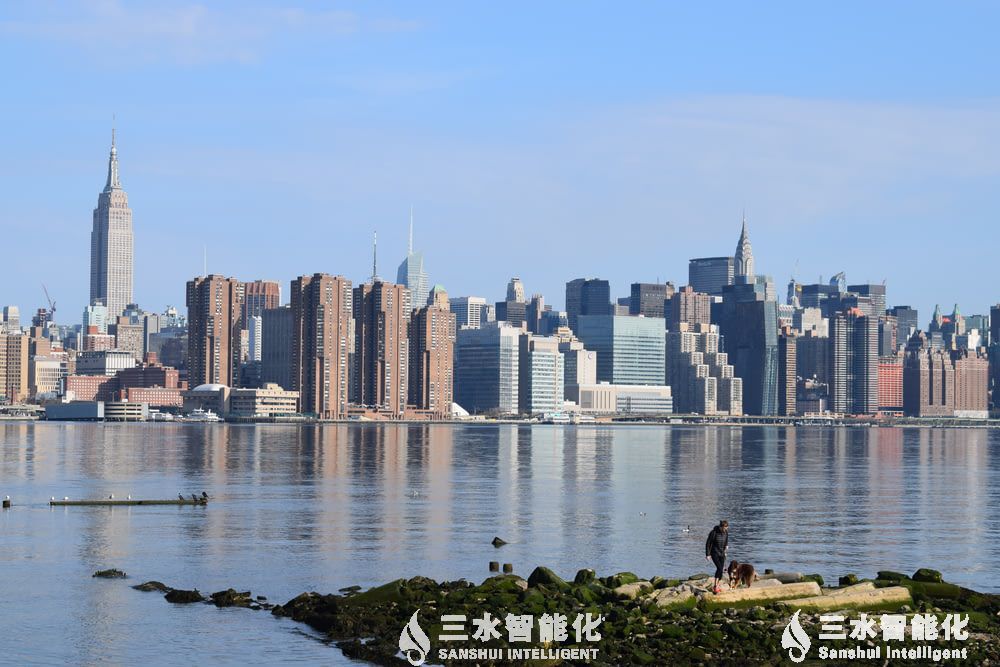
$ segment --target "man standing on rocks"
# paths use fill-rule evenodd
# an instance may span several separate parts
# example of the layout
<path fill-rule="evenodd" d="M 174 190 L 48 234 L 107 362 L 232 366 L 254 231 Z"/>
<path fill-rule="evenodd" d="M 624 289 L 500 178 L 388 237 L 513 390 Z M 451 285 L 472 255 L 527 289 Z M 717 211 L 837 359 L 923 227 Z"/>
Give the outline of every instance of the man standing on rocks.
<path fill-rule="evenodd" d="M 722 520 L 719 524 L 712 529 L 707 538 L 705 547 L 706 553 L 706 560 L 712 561 L 716 567 L 714 578 L 714 582 L 713 593 L 721 593 L 721 588 L 720 583 L 723 578 L 723 573 L 728 545 L 728 520 Z"/>

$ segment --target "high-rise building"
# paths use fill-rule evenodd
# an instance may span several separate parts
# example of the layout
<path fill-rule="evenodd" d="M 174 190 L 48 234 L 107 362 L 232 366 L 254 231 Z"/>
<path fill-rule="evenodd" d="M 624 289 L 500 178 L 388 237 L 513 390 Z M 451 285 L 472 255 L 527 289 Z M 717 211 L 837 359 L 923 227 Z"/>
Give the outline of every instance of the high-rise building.
<path fill-rule="evenodd" d="M 355 347 L 352 403 L 384 412 L 394 417 L 401 417 L 405 410 L 407 402 L 409 362 L 409 340 L 407 335 L 411 313 L 410 292 L 404 285 L 390 283 L 374 277 L 373 281 L 357 286 L 354 290 Z"/>
<path fill-rule="evenodd" d="M 707 323 L 681 323 L 667 333 L 667 383 L 671 389 L 674 411 L 680 413 L 738 416 L 742 414 L 742 380 L 734 375 L 734 368 L 728 361 L 728 354 L 719 350 L 720 338 L 718 327 Z"/>
<path fill-rule="evenodd" d="M 262 315 L 249 315 L 246 321 L 246 327 L 248 334 L 248 361 L 253 362 L 261 362 L 263 351 L 262 347 L 263 341 L 263 324 Z"/>
<path fill-rule="evenodd" d="M 614 313 L 610 295 L 610 286 L 608 280 L 578 278 L 566 283 L 566 311 L 570 328 L 576 333 L 579 317 L 583 315 L 610 315 Z"/>
<path fill-rule="evenodd" d="M 13 305 L 3 306 L 2 312 L 0 312 L 0 333 L 20 333 L 20 323 L 19 308 Z"/>
<path fill-rule="evenodd" d="M 648 317 L 665 317 L 665 304 L 674 294 L 674 287 L 672 283 L 632 283 L 629 304 L 629 315 L 642 315 Z"/>
<path fill-rule="evenodd" d="M 450 309 L 447 293 L 438 285 L 431 292 L 430 303 L 413 311 L 409 327 L 409 356 L 410 360 L 408 402 L 415 408 L 428 411 L 441 418 L 450 417 L 453 400 L 454 377 L 453 372 L 455 325 L 455 315 Z"/>
<path fill-rule="evenodd" d="M 713 321 L 719 324 L 729 362 L 734 366 L 735 375 L 743 380 L 743 410 L 745 414 L 770 416 L 778 413 L 778 366 L 777 301 L 767 298 L 766 281 L 756 280 L 752 283 L 735 284 L 724 288 L 722 301 L 713 304 Z"/>
<path fill-rule="evenodd" d="M 988 417 L 988 385 L 989 363 L 981 351 L 935 349 L 926 333 L 918 331 L 908 342 L 903 369 L 903 406 L 905 415 L 916 417 L 954 417 L 980 419 Z"/>
<path fill-rule="evenodd" d="M 896 318 L 897 326 L 897 340 L 900 347 L 904 347 L 906 343 L 916 332 L 919 326 L 917 310 L 904 305 L 902 306 L 895 306 L 887 311 L 887 314 Z"/>
<path fill-rule="evenodd" d="M 577 336 L 587 349 L 597 352 L 597 381 L 615 384 L 634 385 L 663 385 L 665 377 L 665 327 L 663 318 L 604 315 L 579 315 Z"/>
<path fill-rule="evenodd" d="M 311 276 L 300 276 L 291 282 L 291 390 L 299 392 L 299 412 L 314 415 L 322 419 L 334 419 L 346 417 L 350 377 L 349 355 L 354 343 L 350 340 L 353 303 L 352 283 L 344 277 L 317 273 Z M 264 346 L 279 345 L 286 316 L 272 309 L 265 311 L 264 317 L 269 329 L 277 332 L 275 341 L 265 331 Z M 272 367 L 276 373 L 281 371 L 280 356 L 276 352 Z"/>
<path fill-rule="evenodd" d="M 238 384 L 238 375 L 241 359 L 241 340 L 243 300 L 243 287 L 241 281 L 213 274 L 195 278 L 187 282 L 186 302 L 188 310 L 188 339 L 187 362 L 189 385 L 194 388 L 203 384 L 219 384 L 231 387 Z"/>
<path fill-rule="evenodd" d="M 902 352 L 897 351 L 887 356 L 880 356 L 879 361 L 878 382 L 879 412 L 886 414 L 903 414 L 903 361 L 904 357 Z"/>
<path fill-rule="evenodd" d="M 990 330 L 988 354 L 990 369 L 990 385 L 992 400 L 992 404 L 994 408 L 1000 408 L 1000 303 L 991 307 L 990 316 Z"/>
<path fill-rule="evenodd" d="M 796 400 L 797 396 L 797 335 L 793 329 L 786 327 L 778 335 L 778 416 L 793 416 L 797 414 Z"/>
<path fill-rule="evenodd" d="M 144 328 L 142 323 L 132 323 L 128 317 L 118 317 L 114 323 L 109 326 L 109 332 L 115 336 L 115 349 L 128 351 L 133 355 L 137 362 L 143 360 L 145 353 L 145 343 Z"/>
<path fill-rule="evenodd" d="M 553 412 L 561 409 L 564 401 L 564 359 L 559 350 L 559 339 L 552 337 L 544 337 L 525 334 L 519 338 L 519 385 L 518 389 L 519 409 L 520 414 L 532 415 Z"/>
<path fill-rule="evenodd" d="M 486 300 L 482 297 L 470 296 L 458 297 L 450 299 L 450 307 L 456 318 L 456 330 L 468 327 L 478 329 L 480 326 L 488 321 L 488 312 Z"/>
<path fill-rule="evenodd" d="M 586 349 L 580 340 L 573 338 L 568 338 L 559 341 L 559 350 L 563 354 L 564 374 L 564 392 L 566 400 L 573 401 L 579 403 L 579 386 L 584 385 L 593 385 L 597 383 L 597 357 L 596 352 Z"/>
<path fill-rule="evenodd" d="M 106 186 L 99 196 L 97 208 L 94 209 L 91 244 L 90 303 L 100 300 L 106 305 L 111 318 L 118 317 L 133 299 L 133 237 L 132 212 L 128 204 L 128 198 L 120 183 L 118 159 L 115 141 L 115 134 L 113 129 Z"/>
<path fill-rule="evenodd" d="M 428 302 L 429 286 L 428 277 L 424 267 L 424 253 L 414 250 L 413 241 L 413 219 L 411 210 L 407 255 L 398 267 L 396 282 L 409 290 L 411 297 L 411 309 L 423 308 Z"/>
<path fill-rule="evenodd" d="M 886 312 L 886 288 L 885 284 L 877 284 L 866 283 L 862 284 L 848 285 L 847 291 L 869 299 L 871 304 L 872 315 L 876 317 L 883 316 Z"/>
<path fill-rule="evenodd" d="M 519 358 L 519 339 L 522 334 L 521 330 L 501 321 L 482 323 L 479 329 L 466 328 L 458 330 L 455 353 L 455 402 L 470 413 L 514 414 L 518 412 Z"/>
<path fill-rule="evenodd" d="M 261 316 L 261 380 L 263 384 L 276 384 L 285 389 L 290 389 L 293 385 L 293 372 L 292 357 L 294 322 L 291 306 L 281 306 L 276 308 L 264 310 Z"/>
<path fill-rule="evenodd" d="M 496 320 L 507 322 L 513 326 L 519 327 L 526 323 L 527 315 L 527 310 L 528 304 L 523 301 L 510 300 L 496 302 L 495 307 Z"/>
<path fill-rule="evenodd" d="M 754 268 L 754 261 L 751 244 L 749 238 L 745 214 L 742 223 L 742 228 L 740 237 L 734 255 L 734 281 L 737 283 L 752 283 L 755 275 Z"/>
<path fill-rule="evenodd" d="M 668 311 L 666 315 L 666 329 L 675 330 L 683 323 L 694 325 L 711 323 L 711 311 L 712 297 L 706 293 L 697 292 L 689 285 L 686 285 L 672 295 L 668 302 Z"/>
<path fill-rule="evenodd" d="M 96 333 L 103 334 L 108 333 L 108 325 L 109 321 L 107 308 L 101 300 L 96 300 L 83 310 L 82 329 L 85 333 L 90 331 L 89 327 L 96 327 Z"/>
<path fill-rule="evenodd" d="M 696 258 L 689 260 L 688 277 L 688 283 L 695 292 L 706 293 L 713 296 L 721 296 L 724 287 L 734 283 L 735 271 L 734 257 L 730 256 L 720 257 Z"/>
<path fill-rule="evenodd" d="M 834 412 L 857 415 L 877 413 L 879 405 L 878 388 L 879 357 L 878 352 L 878 318 L 865 315 L 856 309 L 838 313 L 830 320 L 829 383 L 829 407 Z"/>
<path fill-rule="evenodd" d="M 526 303 L 526 293 L 522 282 L 519 277 L 513 277 L 508 283 L 506 295 L 506 301 L 511 302 Z"/>
<path fill-rule="evenodd" d="M 281 304 L 281 289 L 278 281 L 257 280 L 244 283 L 244 301 L 242 314 L 242 321 L 245 327 L 249 326 L 249 318 L 253 316 L 260 316 L 264 310 L 276 308 Z"/>
<path fill-rule="evenodd" d="M 525 321 L 528 333 L 540 334 L 541 320 L 543 313 L 547 310 L 544 301 L 544 296 L 540 294 L 534 294 L 526 306 L 525 317 Z"/>
<path fill-rule="evenodd" d="M 13 403 L 21 403 L 27 398 L 29 391 L 29 337 L 21 334 L 6 334 L 0 333 L 0 402 Z"/>

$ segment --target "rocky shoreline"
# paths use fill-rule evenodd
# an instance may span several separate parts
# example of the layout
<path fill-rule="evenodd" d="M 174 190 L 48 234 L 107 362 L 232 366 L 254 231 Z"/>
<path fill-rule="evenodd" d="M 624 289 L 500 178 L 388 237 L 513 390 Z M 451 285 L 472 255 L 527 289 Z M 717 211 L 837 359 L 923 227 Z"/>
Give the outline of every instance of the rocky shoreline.
<path fill-rule="evenodd" d="M 937 570 L 921 569 L 911 575 L 881 570 L 873 580 L 844 575 L 836 587 L 826 587 L 820 576 L 767 572 L 750 587 L 711 592 L 707 574 L 680 580 L 655 576 L 645 580 L 628 571 L 600 578 L 591 570 L 580 570 L 570 582 L 546 568 L 539 567 L 527 579 L 511 574 L 493 576 L 477 585 L 464 580 L 439 582 L 423 577 L 397 580 L 362 592 L 358 586 L 342 589 L 339 594 L 304 593 L 281 605 L 272 605 L 262 596 L 230 589 L 206 596 L 195 590 L 175 589 L 155 581 L 133 586 L 140 591 L 157 591 L 172 603 L 202 603 L 266 611 L 304 623 L 327 637 L 349 657 L 381 665 L 409 665 L 400 650 L 401 633 L 415 617 L 432 648 L 426 656 L 428 664 L 620 665 L 709 664 L 716 665 L 787 664 L 789 653 L 782 640 L 793 614 L 813 647 L 806 660 L 816 660 L 818 644 L 833 650 L 881 650 L 880 665 L 889 647 L 919 650 L 891 660 L 891 664 L 928 664 L 929 656 L 918 652 L 928 645 L 936 649 L 965 650 L 964 664 L 1000 664 L 1000 595 L 981 593 L 945 582 Z M 861 641 L 850 639 L 817 641 L 821 615 L 841 610 L 849 621 L 864 612 L 877 619 L 883 613 L 906 615 L 908 628 L 914 614 L 933 615 L 941 627 L 950 613 L 968 614 L 968 638 L 914 642 L 908 632 L 905 641 L 883 641 L 881 635 Z M 531 641 L 510 643 L 503 622 L 505 615 L 565 614 L 569 621 L 568 638 L 560 643 L 540 642 L 537 625 L 532 630 Z M 445 615 L 459 615 L 467 618 L 468 641 L 450 643 L 439 641 Z M 572 623 L 577 616 L 601 617 L 599 641 L 577 641 Z M 484 642 L 472 638 L 472 621 L 488 613 L 499 618 L 498 635 Z M 485 649 L 473 663 L 456 654 L 439 654 L 440 649 L 464 648 Z M 598 649 L 596 658 L 577 658 L 570 652 L 550 649 Z M 519 654 L 528 658 L 511 660 L 507 649 L 540 649 Z"/>

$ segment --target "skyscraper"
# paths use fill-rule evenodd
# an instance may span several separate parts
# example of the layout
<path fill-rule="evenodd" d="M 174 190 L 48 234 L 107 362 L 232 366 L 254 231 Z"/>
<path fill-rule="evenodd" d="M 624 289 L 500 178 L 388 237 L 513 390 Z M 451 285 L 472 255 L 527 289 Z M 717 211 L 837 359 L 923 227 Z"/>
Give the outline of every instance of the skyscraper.
<path fill-rule="evenodd" d="M 386 282 L 374 277 L 372 281 L 354 288 L 353 305 L 355 328 L 355 353 L 352 400 L 356 404 L 381 411 L 395 417 L 402 416 L 407 403 L 409 360 L 408 356 L 409 344 L 408 332 L 411 310 L 409 290 L 405 286 Z"/>
<path fill-rule="evenodd" d="M 429 289 L 428 278 L 424 268 L 424 257 L 422 252 L 414 251 L 413 246 L 413 217 L 411 208 L 407 256 L 398 267 L 397 276 L 397 283 L 406 287 L 410 292 L 411 309 L 417 309 L 427 305 Z"/>
<path fill-rule="evenodd" d="M 189 385 L 193 388 L 203 384 L 220 384 L 231 387 L 238 383 L 238 373 L 241 360 L 241 341 L 243 298 L 243 284 L 238 280 L 214 274 L 195 278 L 187 283 L 186 303 L 188 308 L 188 363 Z"/>
<path fill-rule="evenodd" d="M 249 317 L 262 315 L 263 310 L 277 308 L 280 304 L 281 289 L 277 282 L 265 280 L 256 280 L 244 283 L 244 303 L 242 316 L 244 327 L 249 327 Z"/>
<path fill-rule="evenodd" d="M 608 281 L 594 278 L 590 279 L 578 278 L 566 283 L 566 311 L 570 328 L 575 332 L 578 325 L 578 317 L 582 315 L 610 315 L 614 313 L 610 297 L 610 286 Z"/>
<path fill-rule="evenodd" d="M 90 301 L 101 300 L 107 306 L 110 319 L 116 318 L 133 299 L 133 237 L 132 212 L 128 204 L 128 198 L 120 183 L 119 169 L 114 130 L 113 130 L 106 185 L 99 196 L 97 208 L 94 209 L 91 242 Z"/>
<path fill-rule="evenodd" d="M 754 261 L 751 244 L 749 238 L 745 215 L 744 214 L 741 233 L 734 256 L 734 279 L 736 283 L 744 282 L 749 283 L 753 282 L 754 275 Z"/>
<path fill-rule="evenodd" d="M 455 360 L 455 401 L 463 408 L 471 413 L 513 414 L 519 410 L 519 341 L 522 331 L 503 322 L 484 322 L 479 329 L 470 328 L 460 329 L 457 333 Z"/>
<path fill-rule="evenodd" d="M 831 411 L 849 414 L 875 414 L 879 407 L 878 384 L 879 359 L 877 318 L 862 314 L 857 308 L 838 313 L 830 320 L 829 379 L 829 403 Z"/>
<path fill-rule="evenodd" d="M 561 410 L 564 399 L 564 356 L 559 350 L 559 340 L 554 337 L 545 337 L 526 334 L 519 338 L 519 382 L 518 393 L 520 413 L 530 415 Z"/>
<path fill-rule="evenodd" d="M 735 375 L 743 379 L 743 412 L 750 415 L 776 415 L 778 408 L 778 367 L 777 302 L 767 298 L 766 287 L 763 282 L 756 281 L 752 284 L 744 283 L 725 287 L 722 302 L 713 305 L 713 320 L 719 324 L 729 362 L 734 366 Z"/>
<path fill-rule="evenodd" d="M 734 284 L 734 258 L 730 256 L 720 257 L 696 258 L 689 260 L 689 270 L 688 283 L 695 291 L 708 294 L 714 296 L 718 296 L 722 294 L 723 287 Z"/>
<path fill-rule="evenodd" d="M 277 384 L 284 389 L 291 389 L 293 382 L 292 352 L 294 323 L 291 306 L 282 306 L 277 308 L 263 310 L 261 317 L 262 330 L 261 341 L 261 379 L 263 384 L 272 383 Z"/>
<path fill-rule="evenodd" d="M 477 329 L 489 320 L 487 319 L 488 308 L 484 297 L 468 296 L 465 297 L 457 297 L 450 299 L 450 308 L 456 317 L 456 329 L 461 329 L 465 327 Z"/>
<path fill-rule="evenodd" d="M 676 291 L 669 300 L 666 316 L 666 325 L 669 330 L 676 330 L 681 323 L 695 324 L 709 324 L 711 320 L 711 311 L 712 297 L 705 293 L 696 292 L 689 284 Z"/>
<path fill-rule="evenodd" d="M 408 400 L 410 404 L 418 409 L 430 411 L 437 417 L 446 418 L 450 416 L 453 399 L 453 377 L 455 314 L 450 310 L 447 292 L 440 286 L 435 286 L 431 293 L 430 303 L 414 310 L 409 326 L 410 363 Z"/>
<path fill-rule="evenodd" d="M 292 338 L 291 389 L 299 392 L 299 411 L 325 419 L 343 418 L 347 413 L 349 382 L 349 358 L 353 292 L 350 281 L 342 277 L 319 273 L 310 276 L 301 276 L 291 282 Z M 275 310 L 265 311 L 265 322 L 269 325 Z M 274 321 L 276 328 L 281 328 L 280 314 Z M 264 346 L 268 345 L 269 334 L 264 332 Z"/>
<path fill-rule="evenodd" d="M 672 283 L 668 282 L 663 284 L 659 283 L 632 283 L 629 304 L 629 315 L 643 315 L 647 317 L 665 317 L 665 303 L 674 295 L 674 287 Z"/>
<path fill-rule="evenodd" d="M 663 385 L 666 373 L 665 364 L 665 327 L 663 318 L 604 315 L 580 315 L 578 322 L 578 338 L 583 342 L 586 349 L 597 353 L 597 381 L 630 385 Z"/>

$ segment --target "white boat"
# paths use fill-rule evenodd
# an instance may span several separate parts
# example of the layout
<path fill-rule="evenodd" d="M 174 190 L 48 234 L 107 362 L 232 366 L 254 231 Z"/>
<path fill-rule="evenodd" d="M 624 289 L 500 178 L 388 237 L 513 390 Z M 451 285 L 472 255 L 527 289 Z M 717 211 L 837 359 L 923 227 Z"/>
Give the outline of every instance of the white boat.
<path fill-rule="evenodd" d="M 193 422 L 219 422 L 224 421 L 217 414 L 210 410 L 204 410 L 199 408 L 192 411 L 185 417 L 184 421 Z"/>
<path fill-rule="evenodd" d="M 148 421 L 161 422 L 168 422 L 174 420 L 174 416 L 172 413 L 157 411 L 159 410 L 150 410 L 148 417 Z"/>

